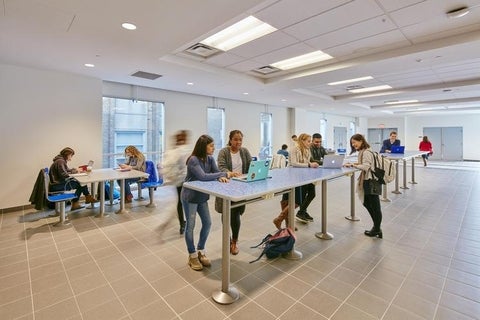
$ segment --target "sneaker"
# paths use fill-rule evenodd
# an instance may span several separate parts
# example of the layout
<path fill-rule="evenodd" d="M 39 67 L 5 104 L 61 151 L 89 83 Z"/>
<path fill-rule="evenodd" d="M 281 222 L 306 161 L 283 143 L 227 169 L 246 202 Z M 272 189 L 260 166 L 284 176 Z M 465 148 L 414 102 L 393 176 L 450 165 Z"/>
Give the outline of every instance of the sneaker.
<path fill-rule="evenodd" d="M 296 219 L 302 222 L 306 223 L 310 222 L 309 221 L 305 215 L 305 212 L 299 211 L 296 215 Z"/>
<path fill-rule="evenodd" d="M 206 267 L 210 267 L 211 265 L 211 263 L 210 260 L 206 257 L 207 256 L 200 251 L 198 251 L 198 259 L 202 265 Z"/>
<path fill-rule="evenodd" d="M 313 222 L 314 218 L 313 220 L 313 216 L 312 218 L 308 213 L 308 212 L 305 211 L 304 214 L 305 217 L 308 221 Z"/>
<path fill-rule="evenodd" d="M 189 256 L 188 264 L 193 270 L 197 271 L 201 271 L 203 269 L 203 265 L 200 262 L 198 258 L 199 257 L 193 256 L 195 257 Z"/>

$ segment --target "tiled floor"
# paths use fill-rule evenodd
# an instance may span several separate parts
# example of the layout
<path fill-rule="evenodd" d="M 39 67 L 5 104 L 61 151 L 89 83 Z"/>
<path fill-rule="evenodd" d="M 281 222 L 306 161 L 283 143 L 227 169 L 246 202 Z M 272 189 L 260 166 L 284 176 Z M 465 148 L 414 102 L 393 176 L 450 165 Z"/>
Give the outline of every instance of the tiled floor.
<path fill-rule="evenodd" d="M 176 220 L 165 228 L 159 227 L 172 210 L 173 193 L 162 187 L 156 193 L 157 209 L 144 208 L 146 202 L 133 202 L 127 214 L 117 215 L 113 213 L 102 219 L 94 217 L 95 209 L 72 214 L 70 227 L 52 227 L 57 218 L 41 218 L 46 214 L 32 210 L 0 215 L 0 319 L 196 319 L 249 319 L 356 319 L 480 319 L 480 169 L 451 168 L 417 166 L 416 183 L 399 195 L 389 194 L 390 202 L 382 202 L 384 239 L 373 239 L 363 236 L 363 230 L 371 227 L 371 219 L 357 200 L 356 212 L 361 221 L 351 222 L 343 217 L 350 214 L 348 189 L 349 179 L 343 178 L 328 182 L 328 231 L 334 235 L 334 240 L 320 240 L 313 235 L 320 230 L 320 186 L 309 211 L 315 218 L 315 223 L 299 224 L 296 248 L 303 253 L 303 259 L 298 261 L 279 259 L 269 261 L 264 259 L 252 264 L 247 263 L 258 256 L 259 249 L 249 249 L 275 228 L 271 221 L 279 211 L 279 198 L 249 204 L 242 220 L 240 255 L 232 257 L 231 279 L 242 296 L 231 305 L 219 305 L 212 300 L 211 292 L 220 288 L 221 267 L 221 219 L 210 204 L 213 226 L 207 245 L 208 255 L 213 261 L 212 267 L 201 272 L 192 271 L 188 266 L 184 240 L 179 234 Z"/>

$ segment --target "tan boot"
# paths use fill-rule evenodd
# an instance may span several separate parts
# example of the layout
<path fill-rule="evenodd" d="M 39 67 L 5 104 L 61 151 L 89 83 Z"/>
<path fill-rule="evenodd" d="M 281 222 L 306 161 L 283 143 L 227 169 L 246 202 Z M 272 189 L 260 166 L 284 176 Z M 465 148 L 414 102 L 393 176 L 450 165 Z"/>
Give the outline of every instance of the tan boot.
<path fill-rule="evenodd" d="M 74 201 L 76 202 L 72 202 L 71 208 L 71 212 L 72 211 L 84 208 L 84 206 L 80 204 L 80 202 L 78 201 Z"/>
<path fill-rule="evenodd" d="M 200 262 L 202 266 L 206 267 L 210 267 L 211 265 L 211 264 L 210 260 L 206 257 L 205 253 L 203 253 L 200 251 L 198 251 L 198 259 Z"/>
<path fill-rule="evenodd" d="M 237 241 L 236 239 L 232 239 L 230 242 L 230 253 L 234 255 L 237 255 L 239 252 L 239 248 L 237 246 Z"/>
<path fill-rule="evenodd" d="M 273 224 L 278 228 L 276 229 L 281 229 L 282 221 L 288 219 L 288 201 L 287 203 L 287 207 L 283 208 L 282 212 L 273 220 Z"/>
<path fill-rule="evenodd" d="M 100 201 L 96 199 L 91 195 L 87 195 L 85 198 L 85 203 L 89 204 L 90 203 L 96 203 Z"/>

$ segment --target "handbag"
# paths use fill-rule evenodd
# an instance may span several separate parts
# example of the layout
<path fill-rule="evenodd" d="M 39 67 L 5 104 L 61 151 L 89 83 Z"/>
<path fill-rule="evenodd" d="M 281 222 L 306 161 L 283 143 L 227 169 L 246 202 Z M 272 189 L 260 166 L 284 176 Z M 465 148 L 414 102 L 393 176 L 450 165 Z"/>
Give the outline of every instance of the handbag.
<path fill-rule="evenodd" d="M 382 193 L 382 184 L 378 181 L 374 179 L 370 179 L 368 180 L 364 180 L 363 182 L 363 186 L 364 194 L 367 195 L 381 195 Z"/>

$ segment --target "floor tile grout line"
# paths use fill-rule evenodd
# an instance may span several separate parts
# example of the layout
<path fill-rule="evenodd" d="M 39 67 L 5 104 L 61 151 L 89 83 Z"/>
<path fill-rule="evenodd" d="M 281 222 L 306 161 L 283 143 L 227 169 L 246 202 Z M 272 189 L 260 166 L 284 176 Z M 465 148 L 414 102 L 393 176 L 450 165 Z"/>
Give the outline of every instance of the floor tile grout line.
<path fill-rule="evenodd" d="M 440 303 L 443 293 L 446 292 L 445 289 L 448 278 L 448 274 L 451 269 L 452 262 L 454 258 L 455 254 L 455 249 L 458 243 L 459 237 L 460 237 L 460 233 L 458 233 L 457 234 L 456 241 L 453 252 L 448 265 L 447 271 L 443 280 L 443 283 L 440 295 L 437 300 L 437 302 L 434 314 L 434 318 L 435 318 L 438 312 L 439 306 L 440 308 Z M 465 219 L 466 211 L 465 213 L 466 208 L 464 208 L 462 217 L 462 221 L 461 225 L 463 225 Z M 470 184 L 470 192 L 468 198 L 470 198 L 472 194 L 472 187 Z M 461 227 L 459 231 L 460 232 L 461 232 Z M 454 310 L 455 311 L 459 312 L 460 311 Z"/>
<path fill-rule="evenodd" d="M 33 320 L 35 320 L 36 319 L 34 301 L 31 272 L 28 245 L 28 241 L 27 237 L 25 221 L 21 224 L 23 225 L 24 235 L 25 235 L 24 240 L 26 252 L 27 266 L 29 282 L 30 291 L 30 295 L 32 311 L 32 316 Z M 0 222 L 0 227 L 1 225 L 1 220 Z M 3 222 L 3 218 L 2 216 L 2 220 Z M 24 212 L 24 210 L 21 211 Z"/>

